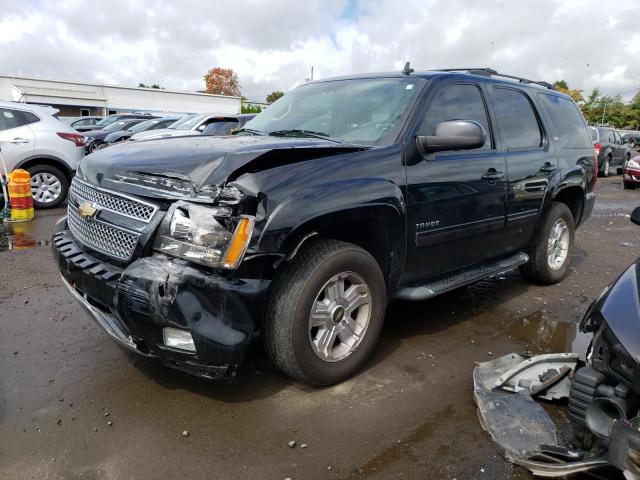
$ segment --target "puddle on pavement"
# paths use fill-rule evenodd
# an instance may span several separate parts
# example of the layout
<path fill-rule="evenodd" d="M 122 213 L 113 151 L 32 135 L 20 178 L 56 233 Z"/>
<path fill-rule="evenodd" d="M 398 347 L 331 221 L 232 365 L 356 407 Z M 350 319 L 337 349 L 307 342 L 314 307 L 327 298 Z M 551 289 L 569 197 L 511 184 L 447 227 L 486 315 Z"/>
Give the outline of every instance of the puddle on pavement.
<path fill-rule="evenodd" d="M 38 235 L 34 226 L 34 220 L 28 222 L 10 223 L 0 222 L 0 252 L 8 250 L 22 250 L 40 246 L 45 246 L 49 245 L 50 241 L 49 235 Z"/>
<path fill-rule="evenodd" d="M 507 332 L 512 338 L 526 343 L 526 348 L 533 354 L 568 352 L 575 352 L 580 354 L 582 360 L 585 359 L 586 351 L 590 343 L 592 335 L 579 332 L 577 324 L 555 320 L 542 310 L 514 318 L 507 328 Z"/>

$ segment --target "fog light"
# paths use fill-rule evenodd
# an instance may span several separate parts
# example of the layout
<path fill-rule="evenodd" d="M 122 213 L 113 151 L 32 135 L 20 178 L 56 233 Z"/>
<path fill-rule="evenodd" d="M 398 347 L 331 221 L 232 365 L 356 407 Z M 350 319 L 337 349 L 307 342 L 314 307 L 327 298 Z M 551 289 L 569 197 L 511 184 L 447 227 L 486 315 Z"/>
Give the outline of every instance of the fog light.
<path fill-rule="evenodd" d="M 187 331 L 170 327 L 164 327 L 163 332 L 163 340 L 165 345 L 174 348 L 187 351 L 194 352 L 196 351 L 195 345 L 191 334 Z"/>

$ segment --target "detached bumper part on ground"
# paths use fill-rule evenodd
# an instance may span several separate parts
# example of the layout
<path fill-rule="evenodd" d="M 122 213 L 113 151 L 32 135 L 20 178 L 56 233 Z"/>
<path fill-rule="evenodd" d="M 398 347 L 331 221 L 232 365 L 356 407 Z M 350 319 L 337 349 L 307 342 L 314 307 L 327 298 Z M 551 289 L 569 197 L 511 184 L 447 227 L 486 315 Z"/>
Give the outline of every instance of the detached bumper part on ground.
<path fill-rule="evenodd" d="M 480 421 L 500 452 L 508 460 L 527 469 L 539 477 L 561 477 L 610 465 L 624 471 L 628 479 L 640 478 L 640 417 L 629 421 L 613 421 L 606 433 L 606 448 L 597 448 L 588 452 L 564 446 L 559 442 L 556 426 L 550 416 L 534 398 L 557 400 L 571 397 L 569 408 L 572 420 L 576 421 L 577 404 L 581 403 L 575 398 L 587 394 L 591 387 L 594 395 L 599 382 L 589 380 L 603 374 L 586 367 L 576 370 L 578 354 L 567 353 L 546 355 L 528 358 L 515 354 L 510 354 L 479 365 L 474 372 L 474 394 Z M 584 416 L 578 414 L 578 424 L 585 424 Z M 584 406 L 587 411 L 594 402 L 587 401 Z M 587 422 L 592 430 L 596 421 Z"/>
<path fill-rule="evenodd" d="M 256 327 L 246 305 L 259 304 L 257 300 L 266 289 L 267 281 L 231 279 L 203 272 L 180 261 L 159 255 L 139 259 L 123 269 L 92 256 L 77 246 L 66 226 L 62 224 L 53 238 L 52 250 L 65 284 L 73 295 L 104 330 L 126 348 L 148 356 L 159 357 L 165 365 L 205 378 L 218 379 L 234 373 L 236 367 L 242 362 Z M 191 336 L 195 348 L 177 348 L 167 345 L 165 328 L 182 331 Z"/>

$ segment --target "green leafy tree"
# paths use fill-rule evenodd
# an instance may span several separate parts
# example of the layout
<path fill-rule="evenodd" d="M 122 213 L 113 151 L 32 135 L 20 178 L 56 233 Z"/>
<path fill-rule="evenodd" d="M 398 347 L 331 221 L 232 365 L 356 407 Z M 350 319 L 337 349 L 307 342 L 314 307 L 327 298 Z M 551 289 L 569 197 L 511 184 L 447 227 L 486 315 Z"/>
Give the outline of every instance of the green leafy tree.
<path fill-rule="evenodd" d="M 284 92 L 280 91 L 273 91 L 273 92 L 266 96 L 266 103 L 270 104 L 274 102 L 280 98 L 284 95 Z"/>

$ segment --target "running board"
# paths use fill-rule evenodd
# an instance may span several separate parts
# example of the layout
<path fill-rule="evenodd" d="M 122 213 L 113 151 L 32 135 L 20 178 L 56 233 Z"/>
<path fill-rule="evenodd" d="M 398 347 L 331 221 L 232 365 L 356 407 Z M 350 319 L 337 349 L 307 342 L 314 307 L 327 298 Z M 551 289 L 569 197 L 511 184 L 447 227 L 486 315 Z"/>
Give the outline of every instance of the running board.
<path fill-rule="evenodd" d="M 426 284 L 403 287 L 396 292 L 395 298 L 401 300 L 425 300 L 455 289 L 464 286 L 471 284 L 488 277 L 504 273 L 529 262 L 529 256 L 521 251 L 515 255 L 491 264 L 487 264 L 464 271 L 434 282 Z"/>

